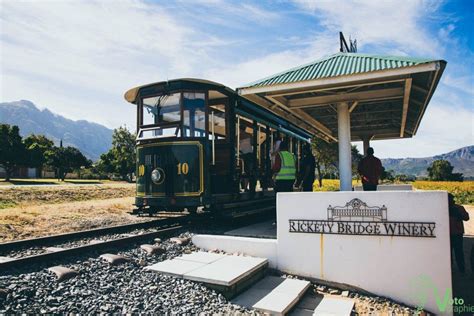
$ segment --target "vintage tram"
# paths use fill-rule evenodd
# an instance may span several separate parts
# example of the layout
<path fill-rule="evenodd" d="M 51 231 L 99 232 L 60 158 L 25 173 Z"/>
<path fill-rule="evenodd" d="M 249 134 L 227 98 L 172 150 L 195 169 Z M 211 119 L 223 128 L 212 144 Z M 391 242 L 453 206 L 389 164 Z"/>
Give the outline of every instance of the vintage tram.
<path fill-rule="evenodd" d="M 272 189 L 271 154 L 276 139 L 283 139 L 287 141 L 298 162 L 298 169 L 303 143 L 310 141 L 311 134 L 270 111 L 240 96 L 230 88 L 211 81 L 196 79 L 178 79 L 140 86 L 129 90 L 125 94 L 125 99 L 137 106 L 136 171 L 136 214 L 151 214 L 161 211 L 187 211 L 194 212 L 200 207 L 212 211 L 220 211 L 239 208 L 245 209 L 245 205 L 275 205 L 275 195 Z"/>

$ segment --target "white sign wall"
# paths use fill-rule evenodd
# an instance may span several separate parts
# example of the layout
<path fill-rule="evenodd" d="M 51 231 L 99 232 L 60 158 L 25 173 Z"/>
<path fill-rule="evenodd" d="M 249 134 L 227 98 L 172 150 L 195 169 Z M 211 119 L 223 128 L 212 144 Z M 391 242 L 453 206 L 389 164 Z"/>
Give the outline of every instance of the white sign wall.
<path fill-rule="evenodd" d="M 451 278 L 449 232 L 449 222 L 446 191 L 428 191 L 400 192 L 363 192 L 279 193 L 277 199 L 277 247 L 278 269 L 290 273 L 353 285 L 383 296 L 389 297 L 414 306 L 424 303 L 424 307 L 431 312 L 440 313 L 436 299 L 443 301 L 447 289 L 451 289 Z"/>

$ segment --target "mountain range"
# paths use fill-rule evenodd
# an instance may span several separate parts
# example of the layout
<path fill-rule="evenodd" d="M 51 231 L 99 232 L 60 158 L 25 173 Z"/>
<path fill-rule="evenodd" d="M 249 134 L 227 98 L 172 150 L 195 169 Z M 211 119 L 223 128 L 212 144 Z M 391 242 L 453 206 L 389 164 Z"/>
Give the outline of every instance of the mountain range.
<path fill-rule="evenodd" d="M 447 153 L 431 157 L 419 158 L 408 158 L 392 159 L 394 158 L 381 159 L 383 167 L 387 170 L 393 170 L 395 174 L 400 174 L 413 175 L 417 177 L 427 177 L 427 169 L 433 161 L 441 159 L 449 161 L 454 168 L 452 172 L 458 172 L 463 174 L 465 179 L 474 179 L 474 146 L 467 146 Z"/>
<path fill-rule="evenodd" d="M 4 123 L 19 126 L 21 135 L 26 136 L 32 133 L 38 134 L 42 134 L 53 140 L 57 146 L 62 138 L 64 146 L 73 146 L 79 149 L 90 159 L 96 161 L 101 155 L 110 149 L 113 131 L 105 126 L 83 120 L 75 121 L 66 118 L 56 114 L 46 109 L 40 110 L 30 101 L 23 100 L 19 101 L 0 103 L 0 123 Z M 474 178 L 474 146 L 468 146 L 443 154 L 431 157 L 421 158 L 382 159 L 382 163 L 386 170 L 393 170 L 395 174 L 400 174 L 413 175 L 419 177 L 423 177 L 427 176 L 427 168 L 434 160 L 441 159 L 448 160 L 454 167 L 454 172 L 461 172 L 467 180 Z"/>
<path fill-rule="evenodd" d="M 84 120 L 75 121 L 56 114 L 46 109 L 41 110 L 31 102 L 26 100 L 20 100 L 20 101 L 0 103 L 0 123 L 14 125 L 18 125 L 20 129 L 20 134 L 24 137 L 33 133 L 44 135 L 54 141 L 57 146 L 62 139 L 64 146 L 72 146 L 77 148 L 88 158 L 94 161 L 98 160 L 101 154 L 105 153 L 111 148 L 112 136 L 113 131 L 102 125 Z"/>

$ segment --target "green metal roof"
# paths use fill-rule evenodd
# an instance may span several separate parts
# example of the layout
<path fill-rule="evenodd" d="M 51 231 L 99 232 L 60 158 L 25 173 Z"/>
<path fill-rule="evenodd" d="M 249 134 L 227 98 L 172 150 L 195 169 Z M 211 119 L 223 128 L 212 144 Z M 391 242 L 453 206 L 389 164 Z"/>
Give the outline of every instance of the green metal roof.
<path fill-rule="evenodd" d="M 318 79 L 332 77 L 377 71 L 388 69 L 403 68 L 436 61 L 432 59 L 407 57 L 389 56 L 369 55 L 354 53 L 338 53 L 328 57 L 300 66 L 282 72 L 246 85 L 241 88 L 266 86 Z"/>

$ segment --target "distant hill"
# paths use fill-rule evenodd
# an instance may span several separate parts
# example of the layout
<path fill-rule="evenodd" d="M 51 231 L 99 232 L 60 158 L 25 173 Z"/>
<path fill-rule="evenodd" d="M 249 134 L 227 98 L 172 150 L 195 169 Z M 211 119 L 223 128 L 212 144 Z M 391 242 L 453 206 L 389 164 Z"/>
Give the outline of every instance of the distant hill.
<path fill-rule="evenodd" d="M 51 139 L 58 145 L 62 138 L 64 146 L 72 146 L 78 148 L 85 156 L 94 161 L 98 160 L 101 154 L 107 152 L 111 147 L 112 135 L 113 131 L 105 126 L 83 120 L 74 121 L 53 113 L 47 109 L 41 110 L 36 107 L 32 102 L 25 100 L 20 101 L 0 103 L 0 123 L 14 125 L 18 125 L 20 129 L 20 134 L 24 137 L 33 133 L 44 135 Z"/>
<path fill-rule="evenodd" d="M 442 159 L 449 161 L 454 168 L 453 172 L 458 172 L 463 174 L 465 179 L 474 179 L 474 146 L 468 146 L 450 152 L 445 154 L 437 155 L 432 157 L 420 158 L 413 158 L 391 159 L 393 158 L 382 159 L 382 164 L 386 170 L 393 170 L 397 174 L 414 175 L 418 177 L 423 177 L 427 176 L 427 169 L 434 160 Z"/>

